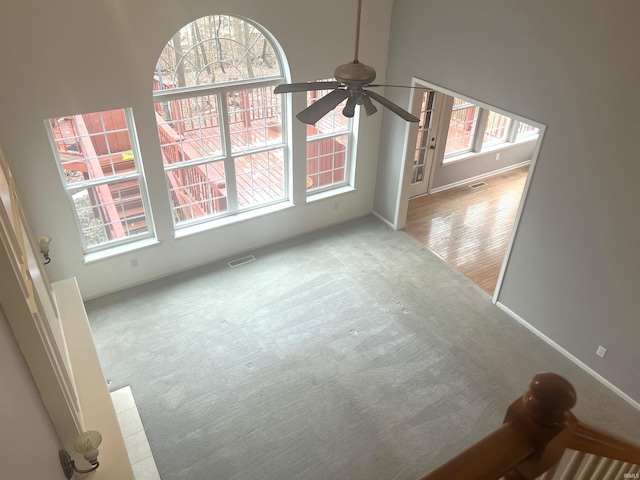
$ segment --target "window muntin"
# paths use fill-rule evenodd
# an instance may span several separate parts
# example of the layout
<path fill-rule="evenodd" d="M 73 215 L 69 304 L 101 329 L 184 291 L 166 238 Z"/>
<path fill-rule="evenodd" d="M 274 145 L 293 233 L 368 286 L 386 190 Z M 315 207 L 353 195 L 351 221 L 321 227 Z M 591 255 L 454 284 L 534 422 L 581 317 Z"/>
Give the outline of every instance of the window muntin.
<path fill-rule="evenodd" d="M 223 152 L 222 141 L 217 105 L 218 101 L 216 95 L 207 95 L 161 102 L 156 105 L 156 117 L 164 164 L 183 162 L 203 158 L 220 158 Z"/>
<path fill-rule="evenodd" d="M 235 164 L 238 204 L 239 210 L 258 205 L 267 204 L 280 200 L 285 197 L 284 156 L 284 148 L 279 148 L 256 154 L 252 154 L 236 158 Z"/>
<path fill-rule="evenodd" d="M 225 175 L 224 163 L 222 161 L 206 163 L 186 168 L 181 165 L 166 172 L 172 204 L 173 217 L 176 224 L 187 223 L 226 213 L 228 211 L 227 206 Z M 185 188 L 193 195 L 185 195 Z"/>
<path fill-rule="evenodd" d="M 459 98 L 455 98 L 450 119 L 446 145 L 445 150 L 445 157 L 466 152 L 472 150 L 472 144 L 477 123 L 479 107 Z"/>
<path fill-rule="evenodd" d="M 519 121 L 516 135 L 516 139 L 520 139 L 539 134 L 539 128 L 533 126 Z"/>
<path fill-rule="evenodd" d="M 489 149 L 497 149 L 502 144 L 510 144 L 534 138 L 539 134 L 539 128 L 529 125 L 483 107 L 475 105 L 465 100 L 453 97 L 453 102 L 444 156 L 442 162 L 446 163 L 454 161 L 460 158 L 467 158 L 467 155 L 479 153 Z"/>
<path fill-rule="evenodd" d="M 288 198 L 287 138 L 280 117 L 287 97 L 273 94 L 273 87 L 284 80 L 280 59 L 271 40 L 252 22 L 237 17 L 214 15 L 198 19 L 181 29 L 165 47 L 158 62 L 154 82 L 155 109 L 159 135 L 176 228 L 280 202 Z"/>
<path fill-rule="evenodd" d="M 228 119 L 232 153 L 239 153 L 282 143 L 282 127 L 280 118 L 282 95 L 273 94 L 273 87 L 262 87 L 262 88 L 237 91 L 227 93 Z"/>
<path fill-rule="evenodd" d="M 435 90 L 425 90 L 422 95 L 420 114 L 419 116 L 420 122 L 418 126 L 418 130 L 413 164 L 412 183 L 413 184 L 423 181 L 425 174 L 427 163 L 427 157 L 432 131 L 434 112 Z"/>
<path fill-rule="evenodd" d="M 150 218 L 145 186 L 139 159 L 139 155 L 132 114 L 129 108 L 107 111 L 73 115 L 50 119 L 46 122 L 65 189 L 74 210 L 84 251 L 89 252 L 153 235 L 153 226 Z"/>
<path fill-rule="evenodd" d="M 511 123 L 511 119 L 510 118 L 492 111 L 488 111 L 487 122 L 484 132 L 482 146 L 483 147 L 493 145 L 507 141 L 508 136 Z"/>
<path fill-rule="evenodd" d="M 306 181 L 307 193 L 315 193 L 345 185 L 349 182 L 349 162 L 351 138 L 352 120 L 341 113 L 346 103 L 345 99 L 333 110 L 323 117 L 314 125 L 307 125 L 307 145 L 306 150 L 307 160 L 306 164 L 307 176 Z M 332 90 L 322 90 L 307 92 L 307 106 L 311 105 L 331 91 Z M 334 79 L 326 79 L 330 81 Z"/>
<path fill-rule="evenodd" d="M 254 79 L 279 78 L 283 76 L 280 56 L 276 53 L 273 43 L 258 26 L 247 20 L 227 15 L 210 15 L 198 19 L 185 26 L 167 43 L 158 60 L 153 91 L 211 85 Z"/>

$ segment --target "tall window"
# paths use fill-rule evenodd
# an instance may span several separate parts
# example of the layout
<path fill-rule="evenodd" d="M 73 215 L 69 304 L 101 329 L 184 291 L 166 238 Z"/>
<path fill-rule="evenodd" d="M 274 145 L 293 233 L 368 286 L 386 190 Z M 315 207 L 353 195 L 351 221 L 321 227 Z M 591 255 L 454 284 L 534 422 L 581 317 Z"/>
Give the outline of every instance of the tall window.
<path fill-rule="evenodd" d="M 115 110 L 57 117 L 47 121 L 48 130 L 66 191 L 75 213 L 85 253 L 153 235 L 153 226 L 150 218 L 145 184 L 140 164 L 132 113 L 129 109 Z"/>
<path fill-rule="evenodd" d="M 314 193 L 345 185 L 349 182 L 349 149 L 351 142 L 352 119 L 346 117 L 341 113 L 346 103 L 346 99 L 332 111 L 323 117 L 314 125 L 307 125 L 307 159 L 306 163 L 307 175 L 306 184 L 308 193 Z M 307 92 L 307 105 L 309 106 L 330 92 L 332 90 Z M 330 81 L 334 79 L 326 79 Z"/>
<path fill-rule="evenodd" d="M 259 26 L 247 20 L 225 15 L 212 15 L 197 19 L 184 27 L 167 43 L 158 61 L 153 81 L 153 92 L 158 130 L 175 226 L 180 227 L 269 205 L 286 200 L 288 192 L 287 144 L 281 117 L 284 96 L 273 94 L 273 87 L 284 80 L 282 62 L 273 42 Z"/>

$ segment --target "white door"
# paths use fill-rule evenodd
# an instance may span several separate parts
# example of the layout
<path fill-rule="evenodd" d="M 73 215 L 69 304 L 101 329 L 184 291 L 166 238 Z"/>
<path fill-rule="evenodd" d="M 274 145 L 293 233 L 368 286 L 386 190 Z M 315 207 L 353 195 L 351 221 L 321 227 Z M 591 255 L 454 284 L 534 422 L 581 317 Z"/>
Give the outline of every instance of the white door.
<path fill-rule="evenodd" d="M 413 197 L 423 195 L 429 192 L 430 187 L 431 173 L 433 169 L 434 156 L 440 112 L 443 94 L 427 88 L 421 95 L 414 95 L 414 101 L 420 101 L 420 111 L 419 115 L 420 121 L 418 127 L 417 139 L 415 147 L 412 152 L 408 147 L 407 155 L 413 155 L 413 169 L 409 191 L 409 198 Z M 417 110 L 418 105 L 415 105 L 414 111 Z"/>

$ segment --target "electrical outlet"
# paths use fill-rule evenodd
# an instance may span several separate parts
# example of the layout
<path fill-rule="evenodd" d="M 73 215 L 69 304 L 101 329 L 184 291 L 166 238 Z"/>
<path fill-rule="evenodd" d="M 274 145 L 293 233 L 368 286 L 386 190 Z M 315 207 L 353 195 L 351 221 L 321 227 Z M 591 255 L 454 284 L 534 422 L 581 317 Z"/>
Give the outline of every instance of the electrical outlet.
<path fill-rule="evenodd" d="M 137 268 L 139 267 L 137 258 L 134 258 L 130 260 L 130 266 L 132 269 Z"/>
<path fill-rule="evenodd" d="M 604 358 L 606 354 L 607 350 L 607 349 L 602 346 L 598 346 L 596 353 L 599 357 Z"/>
<path fill-rule="evenodd" d="M 499 160 L 500 158 L 500 153 L 496 153 L 496 160 Z"/>

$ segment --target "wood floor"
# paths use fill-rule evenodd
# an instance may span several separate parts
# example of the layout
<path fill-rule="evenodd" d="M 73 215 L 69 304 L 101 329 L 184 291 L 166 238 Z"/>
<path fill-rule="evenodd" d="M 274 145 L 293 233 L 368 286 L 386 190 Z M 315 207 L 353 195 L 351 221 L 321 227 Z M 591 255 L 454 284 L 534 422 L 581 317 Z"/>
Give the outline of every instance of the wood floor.
<path fill-rule="evenodd" d="M 525 166 L 481 180 L 488 185 L 473 189 L 468 186 L 477 181 L 433 194 L 427 195 L 410 200 L 405 231 L 423 244 L 491 295 L 494 291 L 509 240 L 528 171 L 529 166 Z"/>

